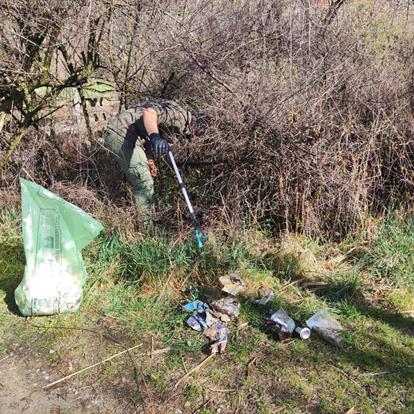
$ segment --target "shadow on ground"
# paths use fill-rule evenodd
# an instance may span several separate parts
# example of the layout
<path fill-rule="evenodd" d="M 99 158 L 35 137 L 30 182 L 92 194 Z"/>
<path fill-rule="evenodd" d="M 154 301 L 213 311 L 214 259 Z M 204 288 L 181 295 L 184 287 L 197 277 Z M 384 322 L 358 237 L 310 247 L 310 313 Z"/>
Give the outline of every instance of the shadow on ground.
<path fill-rule="evenodd" d="M 17 242 L 13 244 L 7 243 L 0 243 L 0 293 L 2 290 L 5 294 L 4 301 L 9 311 L 16 315 L 21 316 L 14 299 L 14 292 L 21 280 L 23 276 L 25 261 L 23 246 Z"/>

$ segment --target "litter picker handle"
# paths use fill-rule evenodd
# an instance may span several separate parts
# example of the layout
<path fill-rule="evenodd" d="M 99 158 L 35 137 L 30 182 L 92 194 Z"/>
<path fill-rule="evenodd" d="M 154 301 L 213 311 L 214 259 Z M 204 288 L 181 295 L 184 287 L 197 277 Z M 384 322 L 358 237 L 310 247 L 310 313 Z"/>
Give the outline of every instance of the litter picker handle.
<path fill-rule="evenodd" d="M 194 212 L 193 208 L 180 173 L 175 161 L 171 148 L 169 148 L 168 153 L 168 157 L 172 165 L 178 181 L 180 190 L 186 202 L 193 223 L 195 228 L 195 233 L 199 248 L 203 247 L 203 243 L 206 239 L 206 236 L 203 231 L 200 230 L 200 224 L 198 219 Z"/>
<path fill-rule="evenodd" d="M 181 191 L 186 202 L 188 208 L 191 215 L 192 216 L 194 215 L 194 211 L 192 205 L 190 201 L 184 184 L 180 173 L 177 166 L 172 152 L 169 148 L 168 155 L 169 159 L 172 165 L 176 175 L 179 185 L 179 187 Z"/>

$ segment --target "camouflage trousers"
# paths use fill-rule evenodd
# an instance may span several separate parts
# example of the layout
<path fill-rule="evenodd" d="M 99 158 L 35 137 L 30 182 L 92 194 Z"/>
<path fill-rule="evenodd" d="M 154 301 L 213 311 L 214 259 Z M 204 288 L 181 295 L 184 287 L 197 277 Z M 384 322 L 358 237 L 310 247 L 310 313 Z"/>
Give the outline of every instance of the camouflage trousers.
<path fill-rule="evenodd" d="M 117 134 L 114 130 L 108 129 L 105 136 L 105 146 L 112 154 L 127 177 L 128 181 L 132 184 L 135 203 L 144 210 L 144 214 L 151 215 L 152 209 L 152 200 L 154 192 L 154 181 L 149 169 L 148 160 L 143 146 L 138 144 L 134 145 L 123 137 Z"/>

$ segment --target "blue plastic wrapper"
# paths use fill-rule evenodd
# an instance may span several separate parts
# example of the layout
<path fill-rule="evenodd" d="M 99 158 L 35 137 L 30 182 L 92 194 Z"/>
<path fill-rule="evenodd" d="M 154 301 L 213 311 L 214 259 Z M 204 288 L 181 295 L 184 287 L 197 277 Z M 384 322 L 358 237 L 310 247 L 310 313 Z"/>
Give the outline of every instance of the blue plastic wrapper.
<path fill-rule="evenodd" d="M 195 301 L 189 303 L 183 306 L 183 309 L 188 312 L 192 312 L 195 311 L 198 313 L 204 313 L 205 311 L 210 309 L 208 305 L 208 304 L 205 303 L 199 300 L 195 300 Z"/>
<path fill-rule="evenodd" d="M 187 324 L 193 329 L 201 332 L 206 326 L 206 322 L 204 317 L 200 315 L 192 315 L 194 316 L 190 316 L 187 320 Z"/>

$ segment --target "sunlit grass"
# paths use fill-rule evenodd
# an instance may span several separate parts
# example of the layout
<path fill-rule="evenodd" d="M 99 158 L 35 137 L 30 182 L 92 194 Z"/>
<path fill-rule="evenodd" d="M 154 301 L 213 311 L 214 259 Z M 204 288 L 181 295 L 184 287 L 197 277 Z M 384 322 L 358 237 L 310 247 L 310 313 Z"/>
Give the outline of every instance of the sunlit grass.
<path fill-rule="evenodd" d="M 25 320 L 10 308 L 14 289 L 21 279 L 24 265 L 18 214 L 6 210 L 0 219 L 1 241 L 0 299 L 1 329 L 6 333 L 1 340 L 0 353 L 11 352 L 15 342 L 40 350 L 46 363 L 66 371 L 92 363 L 129 346 L 142 342 L 144 349 L 170 347 L 170 353 L 156 359 L 140 359 L 146 388 L 161 406 L 175 393 L 174 384 L 188 370 L 205 358 L 208 341 L 202 334 L 191 330 L 185 324 L 186 316 L 180 305 L 189 300 L 200 298 L 206 285 L 217 288 L 219 277 L 228 272 L 238 272 L 246 281 L 249 289 L 240 299 L 242 305 L 240 319 L 230 325 L 230 342 L 225 354 L 215 359 L 178 388 L 182 401 L 192 408 L 201 406 L 205 389 L 220 389 L 214 396 L 216 407 L 224 406 L 231 412 L 241 405 L 253 412 L 344 412 L 354 406 L 367 412 L 412 412 L 414 405 L 412 393 L 414 356 L 413 321 L 407 312 L 412 306 L 411 253 L 414 227 L 410 221 L 390 219 L 379 228 L 369 250 L 359 257 L 346 257 L 352 243 L 323 243 L 298 235 L 273 239 L 258 233 L 258 246 L 254 230 L 242 230 L 229 242 L 214 234 L 202 254 L 191 241 L 177 241 L 170 235 L 139 237 L 133 241 L 118 228 L 105 232 L 84 252 L 89 278 L 84 290 L 85 298 L 79 312 Z M 328 308 L 344 325 L 343 348 L 337 349 L 313 334 L 308 342 L 297 339 L 287 344 L 277 342 L 274 331 L 266 329 L 263 319 L 281 306 L 301 324 L 318 309 Z M 102 369 L 98 379 L 104 386 L 137 368 L 132 359 L 121 359 Z M 273 290 L 275 296 L 266 306 L 259 306 L 253 302 L 260 286 Z M 133 399 L 138 405 L 143 397 L 135 395 Z M 378 279 L 382 285 L 379 292 L 375 283 Z M 394 262 L 396 255 L 403 260 Z"/>

